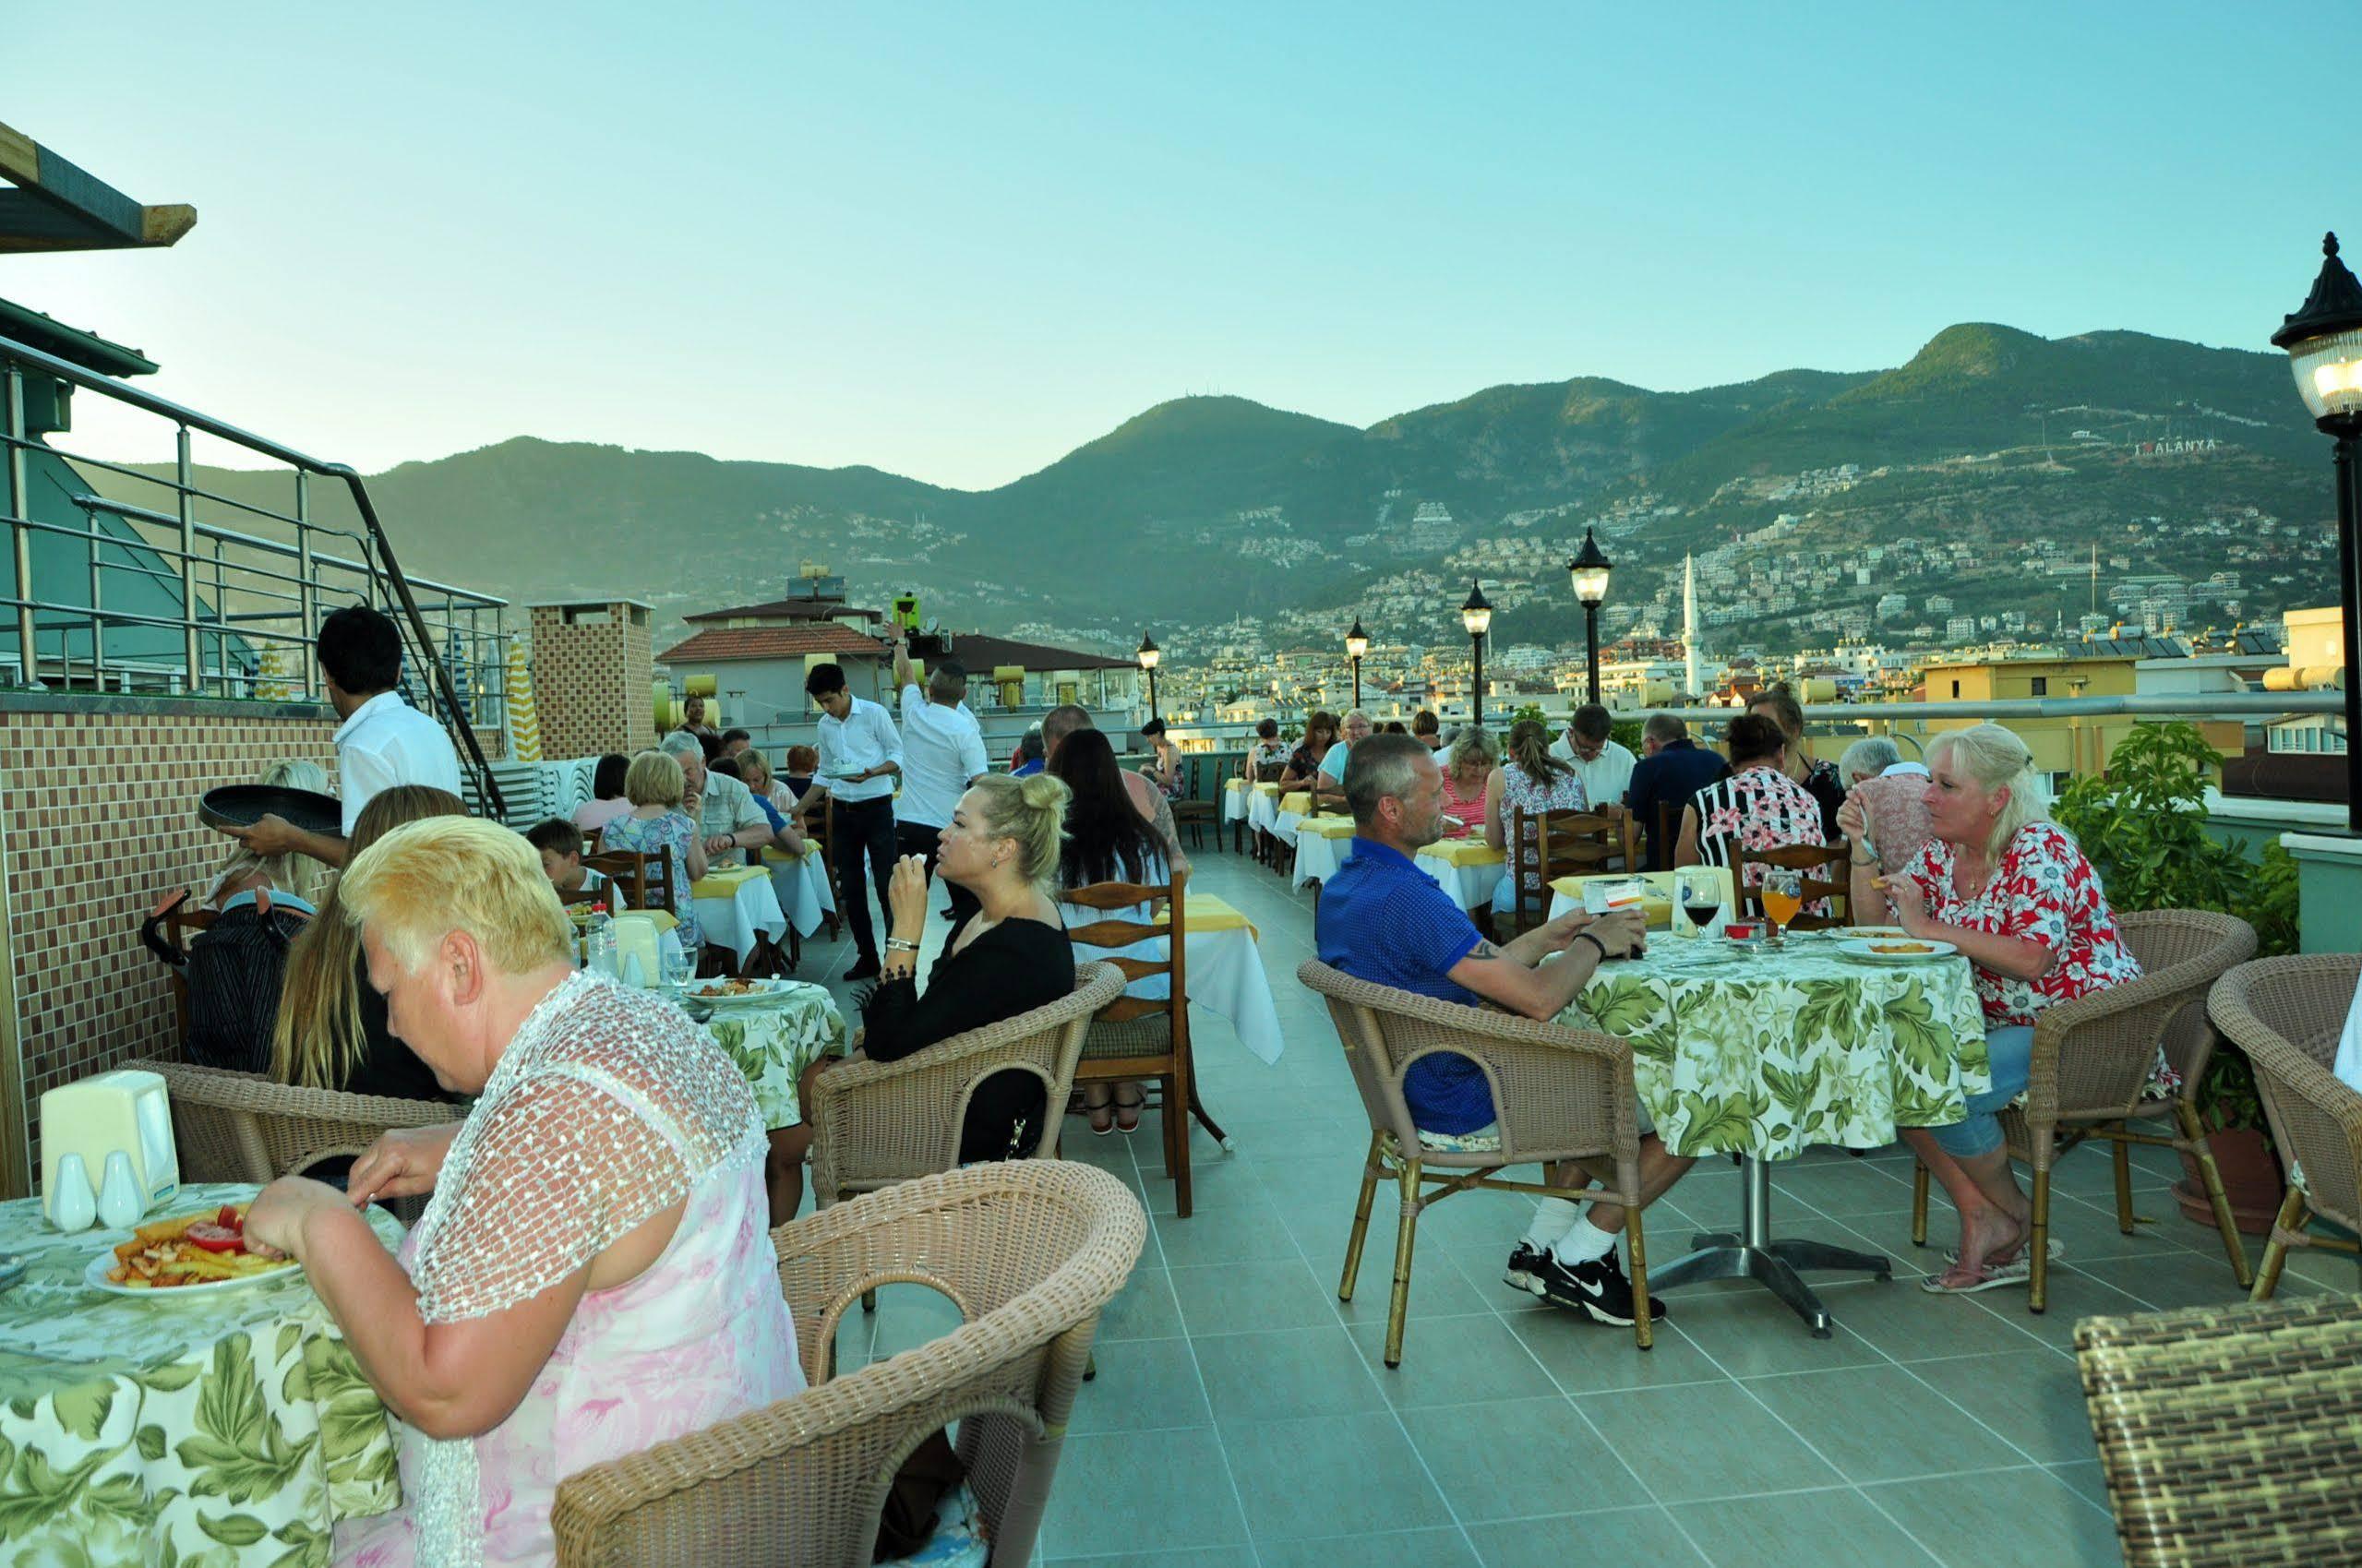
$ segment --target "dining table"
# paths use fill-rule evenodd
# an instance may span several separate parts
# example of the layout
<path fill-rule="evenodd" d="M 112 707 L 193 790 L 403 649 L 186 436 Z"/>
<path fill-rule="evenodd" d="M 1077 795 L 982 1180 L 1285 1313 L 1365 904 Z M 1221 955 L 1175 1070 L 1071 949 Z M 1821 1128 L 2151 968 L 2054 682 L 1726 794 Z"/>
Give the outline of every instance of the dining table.
<path fill-rule="evenodd" d="M 1440 884 L 1457 906 L 1480 918 L 1489 911 L 1506 860 L 1505 851 L 1487 844 L 1481 837 L 1442 839 L 1417 851 L 1413 864 Z"/>
<path fill-rule="evenodd" d="M 777 943 L 788 929 L 788 919 L 768 870 L 761 866 L 739 866 L 713 870 L 691 885 L 691 896 L 704 943 L 730 950 L 742 969 L 761 943 Z"/>
<path fill-rule="evenodd" d="M 1185 974 L 1190 1001 L 1228 1019 L 1249 1051 L 1267 1064 L 1277 1064 L 1286 1047 L 1269 980 L 1261 957 L 1259 930 L 1243 914 L 1217 896 L 1192 893 L 1185 898 Z"/>
<path fill-rule="evenodd" d="M 1351 817 L 1325 815 L 1306 818 L 1298 825 L 1296 834 L 1297 856 L 1292 874 L 1292 885 L 1300 889 L 1309 882 L 1325 883 L 1334 877 L 1350 853 L 1356 827 Z"/>
<path fill-rule="evenodd" d="M 849 1029 L 829 988 L 814 983 L 781 979 L 755 982 L 761 989 L 749 995 L 708 999 L 704 993 L 725 987 L 725 980 L 707 977 L 670 990 L 669 994 L 696 1019 L 748 1079 L 765 1129 L 777 1130 L 800 1123 L 799 1083 L 803 1071 L 821 1056 L 844 1053 L 849 1040 Z"/>
<path fill-rule="evenodd" d="M 1771 1233 L 1770 1168 L 1818 1144 L 1868 1150 L 1892 1143 L 1900 1128 L 1948 1125 L 1964 1119 L 1966 1099 L 1991 1087 L 1983 1015 L 1967 961 L 1951 952 L 1888 959 L 1860 955 L 1869 944 L 1858 932 L 1790 933 L 1780 947 L 1713 936 L 1655 936 L 1642 956 L 1604 964 L 1556 1021 L 1628 1041 L 1640 1107 L 1670 1153 L 1695 1157 L 1737 1155 L 1742 1175 L 1737 1230 L 1697 1235 L 1688 1254 L 1648 1272 L 1651 1290 L 1668 1290 L 1703 1279 L 1753 1279 L 1790 1306 L 1818 1337 L 1828 1337 L 1831 1319 L 1799 1271 L 1833 1269 L 1891 1276 L 1886 1257 Z"/>
<path fill-rule="evenodd" d="M 836 906 L 820 844 L 809 841 L 800 856 L 767 844 L 761 851 L 763 865 L 771 879 L 773 891 L 786 918 L 800 938 L 809 939 Z"/>
<path fill-rule="evenodd" d="M 0 1202 L 0 1252 L 16 1257 L 22 1275 L 0 1295 L 0 1561 L 15 1563 L 325 1564 L 333 1525 L 390 1511 L 402 1501 L 388 1412 L 299 1267 L 194 1294 L 170 1289 L 115 1295 L 87 1283 L 87 1271 L 131 1232 L 102 1229 L 61 1234 L 45 1221 L 39 1199 Z M 246 1183 L 185 1184 L 149 1213 L 144 1223 L 249 1202 L 260 1189 Z M 388 1211 L 365 1211 L 380 1241 L 394 1249 L 402 1228 Z"/>

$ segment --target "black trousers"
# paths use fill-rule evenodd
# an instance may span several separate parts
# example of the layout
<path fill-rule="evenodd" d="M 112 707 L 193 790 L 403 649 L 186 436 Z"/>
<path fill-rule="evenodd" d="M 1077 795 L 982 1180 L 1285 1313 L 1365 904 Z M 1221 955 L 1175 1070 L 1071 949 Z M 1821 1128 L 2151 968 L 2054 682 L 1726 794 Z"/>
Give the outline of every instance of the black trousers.
<path fill-rule="evenodd" d="M 904 856 L 917 855 L 924 857 L 930 879 L 934 877 L 941 828 L 910 822 L 898 822 L 896 831 L 899 853 Z M 951 921 L 955 926 L 981 906 L 979 901 L 964 887 L 947 882 Z"/>
<path fill-rule="evenodd" d="M 870 916 L 869 876 L 874 876 L 879 904 L 885 908 L 896 852 L 896 826 L 892 798 L 857 802 L 834 801 L 833 861 L 845 913 L 862 961 L 875 963 L 880 949 Z"/>

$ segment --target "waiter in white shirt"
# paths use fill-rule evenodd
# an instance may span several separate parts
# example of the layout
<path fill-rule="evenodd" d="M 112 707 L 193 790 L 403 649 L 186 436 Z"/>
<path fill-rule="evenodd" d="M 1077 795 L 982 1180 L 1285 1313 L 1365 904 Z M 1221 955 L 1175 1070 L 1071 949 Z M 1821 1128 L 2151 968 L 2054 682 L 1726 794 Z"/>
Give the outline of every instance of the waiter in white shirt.
<path fill-rule="evenodd" d="M 1550 748 L 1551 755 L 1571 763 L 1584 786 L 1586 796 L 1594 810 L 1616 811 L 1622 808 L 1637 760 L 1631 750 L 1612 739 L 1612 720 L 1605 706 L 1589 702 L 1576 709 L 1567 728 Z"/>
<path fill-rule="evenodd" d="M 941 832 L 949 826 L 959 799 L 969 785 L 990 770 L 977 721 L 964 703 L 967 677 L 963 664 L 949 658 L 938 659 L 922 690 L 907 649 L 906 631 L 897 623 L 893 634 L 894 681 L 898 690 L 904 749 L 901 795 L 896 804 L 898 854 L 922 856 L 931 878 Z M 954 926 L 978 906 L 976 896 L 955 883 L 950 887 L 951 917 Z"/>
<path fill-rule="evenodd" d="M 358 604 L 335 611 L 321 622 L 315 647 L 330 704 L 342 722 L 335 735 L 342 810 L 341 832 L 332 835 L 298 829 L 277 815 L 265 815 L 250 828 L 226 830 L 265 858 L 297 852 L 332 866 L 344 866 L 358 814 L 378 793 L 399 784 L 426 785 L 462 795 L 461 773 L 455 748 L 440 723 L 409 706 L 399 692 L 403 651 L 395 623 L 376 609 Z"/>
<path fill-rule="evenodd" d="M 903 747 L 893 719 L 881 704 L 852 695 L 841 666 L 833 663 L 816 665 L 807 674 L 807 692 L 824 712 L 819 724 L 820 778 L 830 787 L 833 817 L 833 855 L 845 912 L 858 949 L 858 960 L 845 978 L 855 981 L 877 977 L 881 971 L 866 878 L 873 877 L 881 904 L 885 899 L 896 857 L 894 784 L 902 772 Z"/>

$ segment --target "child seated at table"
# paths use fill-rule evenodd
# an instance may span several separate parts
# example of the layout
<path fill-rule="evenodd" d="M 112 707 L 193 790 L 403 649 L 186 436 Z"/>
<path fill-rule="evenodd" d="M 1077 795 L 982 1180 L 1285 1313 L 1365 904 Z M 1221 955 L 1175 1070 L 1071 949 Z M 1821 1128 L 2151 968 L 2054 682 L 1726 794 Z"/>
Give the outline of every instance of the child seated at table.
<path fill-rule="evenodd" d="M 552 818 L 529 830 L 524 836 L 538 852 L 544 873 L 565 902 L 579 902 L 606 892 L 609 879 L 603 873 L 583 864 L 585 843 L 582 831 L 571 821 Z"/>

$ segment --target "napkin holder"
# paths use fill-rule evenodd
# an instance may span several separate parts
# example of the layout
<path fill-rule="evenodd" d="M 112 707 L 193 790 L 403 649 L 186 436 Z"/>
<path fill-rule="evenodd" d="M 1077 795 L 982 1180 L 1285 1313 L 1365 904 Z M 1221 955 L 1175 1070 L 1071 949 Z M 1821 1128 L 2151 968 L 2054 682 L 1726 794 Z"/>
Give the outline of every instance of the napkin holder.
<path fill-rule="evenodd" d="M 646 912 L 627 912 L 614 916 L 609 925 L 614 938 L 617 976 L 627 984 L 651 987 L 660 982 L 662 972 L 659 936 L 653 917 Z"/>
<path fill-rule="evenodd" d="M 127 1069 L 107 1072 L 46 1092 L 40 1100 L 39 1116 L 42 1157 L 42 1191 L 45 1215 L 55 1183 L 58 1163 L 67 1154 L 78 1154 L 86 1171 L 104 1172 L 110 1154 L 126 1155 L 144 1211 L 174 1196 L 180 1182 L 169 1100 L 163 1078 L 153 1071 Z"/>

